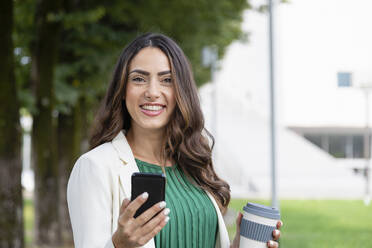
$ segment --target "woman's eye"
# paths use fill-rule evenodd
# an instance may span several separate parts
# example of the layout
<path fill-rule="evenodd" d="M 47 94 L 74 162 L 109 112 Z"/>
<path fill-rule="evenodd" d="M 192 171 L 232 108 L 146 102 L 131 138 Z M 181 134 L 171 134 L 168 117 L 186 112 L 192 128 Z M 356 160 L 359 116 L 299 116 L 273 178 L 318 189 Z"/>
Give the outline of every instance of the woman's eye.
<path fill-rule="evenodd" d="M 131 81 L 140 82 L 144 82 L 144 79 L 140 77 L 135 77 L 131 79 L 133 80 Z"/>
<path fill-rule="evenodd" d="M 170 78 L 165 78 L 163 81 L 166 83 L 172 83 L 172 79 Z"/>

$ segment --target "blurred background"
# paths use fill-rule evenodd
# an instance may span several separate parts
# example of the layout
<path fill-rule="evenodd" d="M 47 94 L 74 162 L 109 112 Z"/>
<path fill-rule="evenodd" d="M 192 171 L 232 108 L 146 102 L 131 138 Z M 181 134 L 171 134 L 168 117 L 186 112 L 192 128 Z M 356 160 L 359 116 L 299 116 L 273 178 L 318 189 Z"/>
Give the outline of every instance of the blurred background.
<path fill-rule="evenodd" d="M 146 32 L 161 32 L 175 39 L 190 59 L 198 86 L 207 128 L 217 138 L 213 155 L 217 173 L 230 184 L 232 197 L 225 219 L 231 239 L 235 233 L 235 217 L 248 201 L 270 205 L 280 208 L 283 223 L 280 247 L 371 247 L 372 221 L 370 166 L 371 142 L 371 106 L 370 91 L 372 87 L 372 34 L 370 30 L 372 2 L 361 0 L 291 0 L 287 1 L 243 0 L 150 0 L 146 1 L 26 0 L 2 0 L 0 6 L 0 247 L 73 247 L 72 236 L 66 202 L 66 184 L 75 160 L 88 149 L 87 141 L 91 124 L 98 105 L 103 97 L 116 61 L 125 45 L 139 34 Z"/>

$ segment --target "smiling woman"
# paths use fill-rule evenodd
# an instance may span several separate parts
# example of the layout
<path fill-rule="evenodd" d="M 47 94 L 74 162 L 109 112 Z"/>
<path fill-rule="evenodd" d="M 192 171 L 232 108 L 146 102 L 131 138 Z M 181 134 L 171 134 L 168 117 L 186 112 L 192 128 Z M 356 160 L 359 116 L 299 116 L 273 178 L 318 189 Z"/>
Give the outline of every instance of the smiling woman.
<path fill-rule="evenodd" d="M 208 142 L 214 139 L 204 127 L 204 120 L 200 105 L 196 86 L 188 60 L 177 44 L 171 39 L 163 35 L 149 33 L 138 37 L 124 49 L 117 63 L 112 81 L 96 118 L 91 140 L 91 150 L 79 158 L 74 167 L 69 180 L 67 194 L 70 215 L 76 248 L 107 247 L 144 247 L 148 248 L 187 247 L 229 247 L 229 239 L 222 215 L 226 210 L 230 200 L 230 186 L 215 173 L 212 160 L 212 146 Z M 148 199 L 147 192 L 130 202 L 132 172 L 139 172 L 162 173 L 166 175 L 165 201 L 156 204 L 134 219 L 135 212 Z M 239 225 L 242 216 L 237 217 L 237 234 L 231 247 L 239 248 Z M 275 241 L 270 247 L 278 247 Z"/>
<path fill-rule="evenodd" d="M 132 136 L 132 132 L 163 132 L 170 119 L 176 104 L 174 88 L 172 80 L 172 76 L 169 61 L 167 57 L 159 48 L 148 47 L 141 50 L 130 63 L 129 74 L 126 91 L 124 99 L 129 113 L 132 119 L 131 128 L 128 132 L 127 137 Z"/>

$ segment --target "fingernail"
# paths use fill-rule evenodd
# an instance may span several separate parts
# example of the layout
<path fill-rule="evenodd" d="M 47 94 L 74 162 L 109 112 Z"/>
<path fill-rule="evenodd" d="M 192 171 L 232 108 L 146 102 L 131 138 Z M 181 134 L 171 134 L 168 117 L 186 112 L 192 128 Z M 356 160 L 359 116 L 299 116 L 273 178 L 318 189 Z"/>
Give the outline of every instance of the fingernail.
<path fill-rule="evenodd" d="M 274 245 L 273 241 L 269 241 L 269 247 L 270 247 Z"/>
<path fill-rule="evenodd" d="M 163 201 L 159 203 L 159 207 L 162 208 L 164 208 L 166 206 L 166 202 L 164 201 Z"/>
<path fill-rule="evenodd" d="M 145 191 L 142 195 L 143 200 L 144 199 L 148 198 L 148 193 L 146 192 Z"/>
<path fill-rule="evenodd" d="M 167 223 L 169 221 L 169 217 L 168 216 L 163 220 Z"/>
<path fill-rule="evenodd" d="M 165 214 L 163 215 L 168 215 L 170 213 L 170 209 L 168 208 L 166 208 L 163 213 Z"/>

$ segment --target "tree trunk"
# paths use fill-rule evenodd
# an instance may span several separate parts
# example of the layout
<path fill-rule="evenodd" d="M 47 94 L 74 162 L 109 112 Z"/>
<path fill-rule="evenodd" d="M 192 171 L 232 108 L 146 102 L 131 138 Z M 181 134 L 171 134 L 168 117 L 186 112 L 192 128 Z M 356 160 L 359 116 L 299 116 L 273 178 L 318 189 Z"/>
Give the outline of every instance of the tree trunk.
<path fill-rule="evenodd" d="M 35 178 L 35 244 L 39 247 L 56 247 L 60 244 L 60 240 L 58 192 L 58 164 L 55 159 L 56 153 L 55 128 L 52 114 L 54 105 L 54 94 L 53 79 L 54 71 L 57 60 L 59 35 L 61 26 L 57 21 L 53 21 L 53 16 L 57 14 L 61 11 L 61 0 L 40 0 L 37 5 L 35 22 L 37 30 L 37 35 L 36 40 L 32 47 L 32 65 L 31 78 L 35 93 L 37 112 L 34 116 L 32 135 L 33 163 Z"/>
<path fill-rule="evenodd" d="M 58 158 L 60 178 L 59 187 L 60 191 L 60 195 L 59 199 L 61 227 L 62 242 L 64 246 L 71 245 L 73 244 L 71 225 L 67 205 L 66 192 L 68 179 L 74 164 L 81 152 L 82 134 L 83 133 L 82 124 L 81 101 L 78 101 L 71 114 L 70 115 L 60 114 L 58 120 Z"/>
<path fill-rule="evenodd" d="M 24 247 L 23 216 L 22 188 L 21 183 L 21 173 L 22 169 L 21 158 L 21 130 L 19 120 L 19 104 L 17 98 L 17 93 L 14 72 L 14 63 L 12 35 L 13 23 L 13 0 L 4 0 L 0 2 L 0 99 L 0 248 L 17 248 Z"/>

